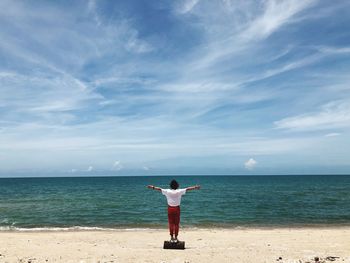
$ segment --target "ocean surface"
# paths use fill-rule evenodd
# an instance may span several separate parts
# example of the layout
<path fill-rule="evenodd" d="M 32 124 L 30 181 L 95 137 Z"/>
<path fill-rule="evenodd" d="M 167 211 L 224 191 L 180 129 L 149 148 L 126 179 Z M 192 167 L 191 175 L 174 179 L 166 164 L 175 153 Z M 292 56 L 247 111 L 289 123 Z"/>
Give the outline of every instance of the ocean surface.
<path fill-rule="evenodd" d="M 0 178 L 0 230 L 66 229 L 122 228 L 127 229 L 150 228 L 162 228 L 167 226 L 167 206 L 165 197 L 161 193 L 145 188 L 149 183 L 166 189 L 171 179 L 176 178 L 180 184 L 180 188 L 197 184 L 201 185 L 202 190 L 189 192 L 182 198 L 181 209 L 181 226 L 202 228 L 211 227 L 267 227 L 284 226 L 289 227 L 330 225 L 337 226 L 350 225 L 350 176 L 331 175 L 309 176 L 190 176 L 168 177 L 164 176 L 116 177 L 45 178 Z"/>

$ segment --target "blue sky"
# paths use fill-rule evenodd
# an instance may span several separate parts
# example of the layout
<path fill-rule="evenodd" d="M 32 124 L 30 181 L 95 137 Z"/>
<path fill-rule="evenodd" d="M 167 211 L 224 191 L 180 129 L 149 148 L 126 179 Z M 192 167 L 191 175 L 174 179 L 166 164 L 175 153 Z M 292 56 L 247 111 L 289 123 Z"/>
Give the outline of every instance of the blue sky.
<path fill-rule="evenodd" d="M 284 0 L 248 1 L 204 0 L 152 1 L 148 0 L 90 1 L 13 1 L 2 0 L 0 6 L 0 173 L 4 176 L 23 175 L 55 175 L 106 174 L 110 175 L 169 174 L 269 174 L 350 173 L 350 30 L 350 1 Z"/>

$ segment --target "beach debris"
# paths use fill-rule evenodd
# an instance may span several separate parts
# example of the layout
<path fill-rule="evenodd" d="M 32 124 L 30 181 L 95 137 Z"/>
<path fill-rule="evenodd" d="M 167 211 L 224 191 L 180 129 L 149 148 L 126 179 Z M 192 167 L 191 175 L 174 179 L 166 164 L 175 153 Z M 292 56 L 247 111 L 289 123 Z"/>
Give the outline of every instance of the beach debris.
<path fill-rule="evenodd" d="M 298 261 L 298 263 L 310 263 L 314 262 L 321 263 L 327 263 L 327 261 L 337 261 L 338 257 L 340 260 L 340 257 L 333 256 L 329 256 L 324 258 L 315 256 L 313 259 L 313 260 L 302 261 L 300 258 Z M 277 261 L 279 261 L 278 258 Z M 344 259 L 343 260 L 344 262 Z"/>
<path fill-rule="evenodd" d="M 327 256 L 325 259 L 325 260 L 330 261 L 334 261 L 338 258 L 341 258 L 337 256 Z"/>
<path fill-rule="evenodd" d="M 279 258 L 275 260 L 278 261 L 282 260 L 282 259 L 281 255 L 280 257 L 277 257 Z"/>
<path fill-rule="evenodd" d="M 305 261 L 304 263 L 313 263 L 311 262 L 326 263 L 328 261 L 337 261 L 335 260 L 340 259 L 340 257 L 336 256 L 328 256 L 324 258 L 321 258 L 317 256 L 315 256 L 312 262 L 310 261 Z M 299 263 L 303 263 L 304 262 L 301 260 L 299 260 Z"/>

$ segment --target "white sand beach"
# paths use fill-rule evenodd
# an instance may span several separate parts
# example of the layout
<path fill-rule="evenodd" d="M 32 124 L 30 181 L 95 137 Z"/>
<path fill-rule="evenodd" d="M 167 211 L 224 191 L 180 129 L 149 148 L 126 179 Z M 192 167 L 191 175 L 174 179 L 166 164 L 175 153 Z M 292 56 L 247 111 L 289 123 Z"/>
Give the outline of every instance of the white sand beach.
<path fill-rule="evenodd" d="M 174 263 L 215 262 L 299 262 L 315 262 L 315 257 L 319 257 L 319 262 L 350 262 L 350 227 L 342 227 L 338 228 L 306 228 L 254 229 L 188 229 L 181 231 L 179 238 L 186 242 L 186 250 L 166 250 L 162 248 L 163 243 L 168 237 L 167 229 L 155 230 L 135 230 L 89 231 L 4 232 L 0 232 L 0 262 L 24 262 L 28 263 L 45 262 L 131 262 L 170 262 Z"/>

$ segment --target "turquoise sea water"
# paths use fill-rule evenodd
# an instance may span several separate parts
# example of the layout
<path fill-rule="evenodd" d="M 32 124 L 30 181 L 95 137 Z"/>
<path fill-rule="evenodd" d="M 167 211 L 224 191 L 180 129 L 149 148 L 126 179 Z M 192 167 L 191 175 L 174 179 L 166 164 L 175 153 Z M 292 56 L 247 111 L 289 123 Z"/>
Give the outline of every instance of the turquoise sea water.
<path fill-rule="evenodd" d="M 147 189 L 146 185 L 153 184 L 167 189 L 169 181 L 174 178 L 180 183 L 180 187 L 184 187 L 197 184 L 202 186 L 202 190 L 189 192 L 183 197 L 181 207 L 181 226 L 186 227 L 245 227 L 325 225 L 350 225 L 350 176 L 328 175 L 324 176 L 217 176 L 145 177 L 95 177 L 73 178 L 26 178 L 0 179 L 0 230 L 6 230 L 11 229 L 92 227 L 111 228 L 155 228 L 167 226 L 167 207 L 165 198 L 161 193 Z"/>

